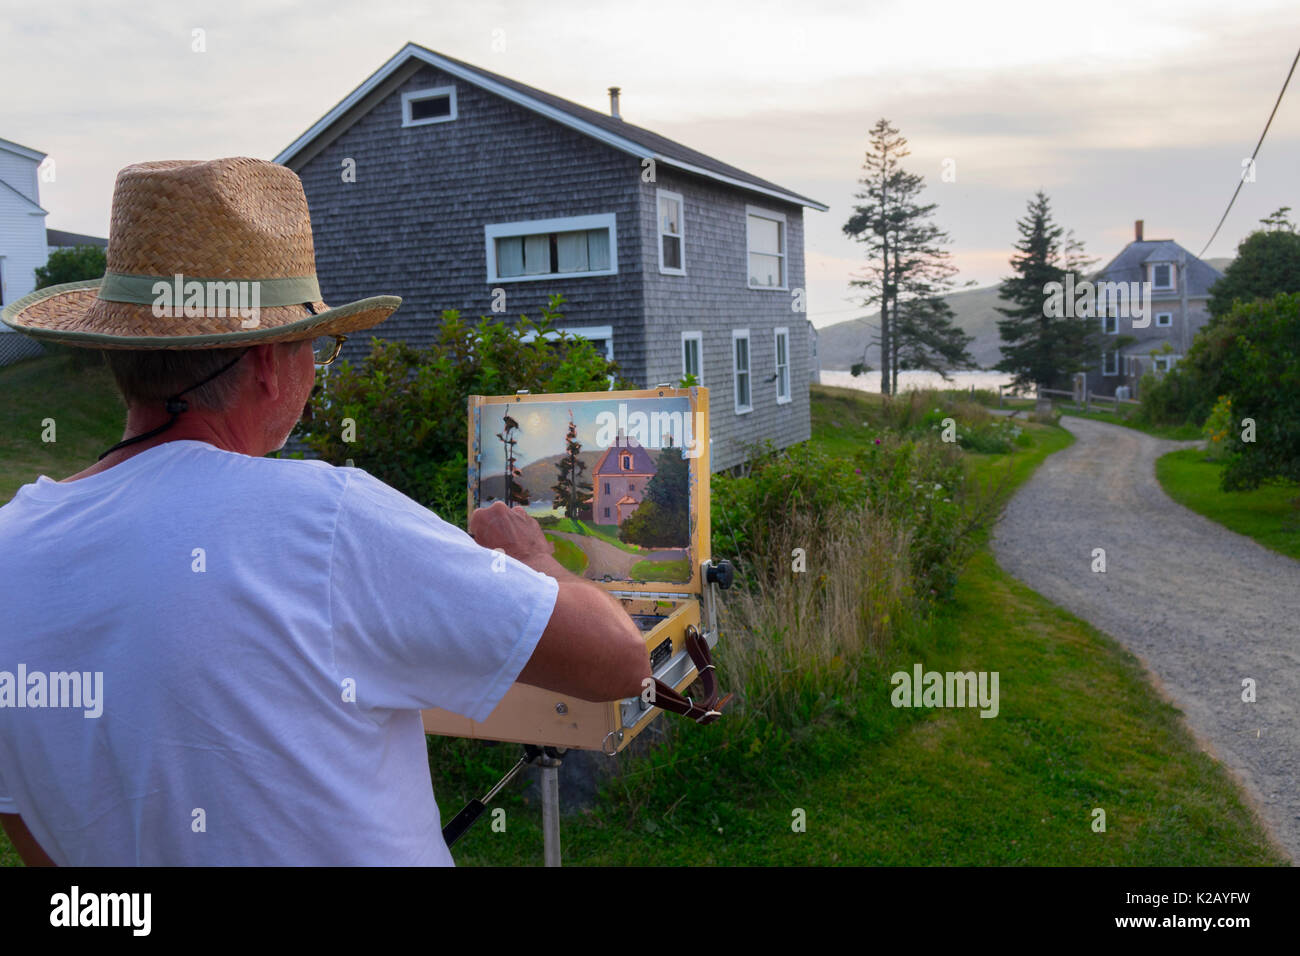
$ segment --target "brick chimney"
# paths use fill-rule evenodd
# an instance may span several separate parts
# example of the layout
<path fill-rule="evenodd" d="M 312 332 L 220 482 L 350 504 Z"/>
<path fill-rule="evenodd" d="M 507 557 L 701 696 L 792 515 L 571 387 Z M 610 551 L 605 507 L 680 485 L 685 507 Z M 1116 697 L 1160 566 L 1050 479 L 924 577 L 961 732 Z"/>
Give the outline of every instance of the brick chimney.
<path fill-rule="evenodd" d="M 610 100 L 610 113 L 611 117 L 621 119 L 619 108 L 620 87 L 612 86 L 608 88 Z"/>
<path fill-rule="evenodd" d="M 1144 220 L 1135 220 L 1135 241 L 1139 242 L 1143 242 L 1144 224 Z"/>

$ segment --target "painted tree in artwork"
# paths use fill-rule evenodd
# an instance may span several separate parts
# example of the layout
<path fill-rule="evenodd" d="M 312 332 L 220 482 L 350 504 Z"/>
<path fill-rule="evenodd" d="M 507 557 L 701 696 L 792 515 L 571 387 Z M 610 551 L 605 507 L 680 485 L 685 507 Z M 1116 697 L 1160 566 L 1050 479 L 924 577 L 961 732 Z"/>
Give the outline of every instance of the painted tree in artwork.
<path fill-rule="evenodd" d="M 515 448 L 517 441 L 515 434 L 519 428 L 518 424 L 508 413 L 503 413 L 503 430 L 496 435 L 505 447 L 505 465 L 504 474 L 505 492 L 503 499 L 508 506 L 529 504 L 529 495 L 520 480 L 523 475 L 516 465 L 517 457 Z"/>
<path fill-rule="evenodd" d="M 585 482 L 583 475 L 587 467 L 581 456 L 582 447 L 577 437 L 576 425 L 570 412 L 570 420 L 565 440 L 566 446 L 564 455 L 557 463 L 558 479 L 552 490 L 555 494 L 552 507 L 564 509 L 566 518 L 577 519 L 582 504 L 588 496 L 593 493 L 593 487 Z"/>

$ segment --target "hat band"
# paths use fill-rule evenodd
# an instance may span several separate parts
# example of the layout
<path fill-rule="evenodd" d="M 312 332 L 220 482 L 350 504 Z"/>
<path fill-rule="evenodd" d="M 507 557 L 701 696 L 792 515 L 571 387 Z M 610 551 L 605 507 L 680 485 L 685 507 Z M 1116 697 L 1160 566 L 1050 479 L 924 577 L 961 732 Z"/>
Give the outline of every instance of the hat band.
<path fill-rule="evenodd" d="M 179 273 L 172 276 L 151 276 L 106 272 L 98 291 L 100 300 L 148 305 L 164 304 L 170 307 L 202 305 L 205 309 L 227 309 L 250 303 L 256 307 L 275 307 L 322 301 L 316 276 L 304 276 L 261 279 L 211 278 L 188 276 Z"/>

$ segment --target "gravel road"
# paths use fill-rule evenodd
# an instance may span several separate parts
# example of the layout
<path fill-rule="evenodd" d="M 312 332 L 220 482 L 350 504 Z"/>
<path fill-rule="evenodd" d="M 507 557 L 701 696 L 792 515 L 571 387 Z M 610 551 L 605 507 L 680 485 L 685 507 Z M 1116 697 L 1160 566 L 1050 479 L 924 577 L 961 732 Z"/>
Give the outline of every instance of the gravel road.
<path fill-rule="evenodd" d="M 1181 507 L 1165 495 L 1153 474 L 1156 457 L 1195 443 L 1160 440 L 1130 429 L 1072 416 L 1060 421 L 1077 439 L 1072 446 L 1049 457 L 1014 496 L 993 535 L 993 551 L 1003 568 L 1048 599 L 1110 634 L 1143 660 L 1203 744 L 1239 777 L 1279 844 L 1297 861 L 1300 855 L 1300 564 Z M 1242 702 L 1244 678 L 1255 679 L 1257 702 Z M 1095 548 L 1105 549 L 1106 573 L 1092 571 Z"/>

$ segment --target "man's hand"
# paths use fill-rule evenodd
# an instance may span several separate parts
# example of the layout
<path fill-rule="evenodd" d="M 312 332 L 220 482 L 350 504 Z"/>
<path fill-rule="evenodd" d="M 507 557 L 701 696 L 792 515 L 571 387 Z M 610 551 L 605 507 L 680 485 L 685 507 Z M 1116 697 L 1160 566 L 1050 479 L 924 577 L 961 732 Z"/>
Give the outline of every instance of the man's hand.
<path fill-rule="evenodd" d="M 534 562 L 551 557 L 553 544 L 546 539 L 538 522 L 521 506 L 517 505 L 511 508 L 501 501 L 496 501 L 489 507 L 476 509 L 469 518 L 469 532 L 479 546 L 491 549 L 499 548 L 509 555 L 535 568 Z"/>
<path fill-rule="evenodd" d="M 593 701 L 615 700 L 638 695 L 651 673 L 643 636 L 617 600 L 590 582 L 565 570 L 553 556 L 553 544 L 546 539 L 539 523 L 521 506 L 510 507 L 500 501 L 471 513 L 469 531 L 479 546 L 490 549 L 498 548 L 528 566 L 556 579 L 559 587 L 554 611 L 530 659 L 517 678 L 520 682 Z"/>

